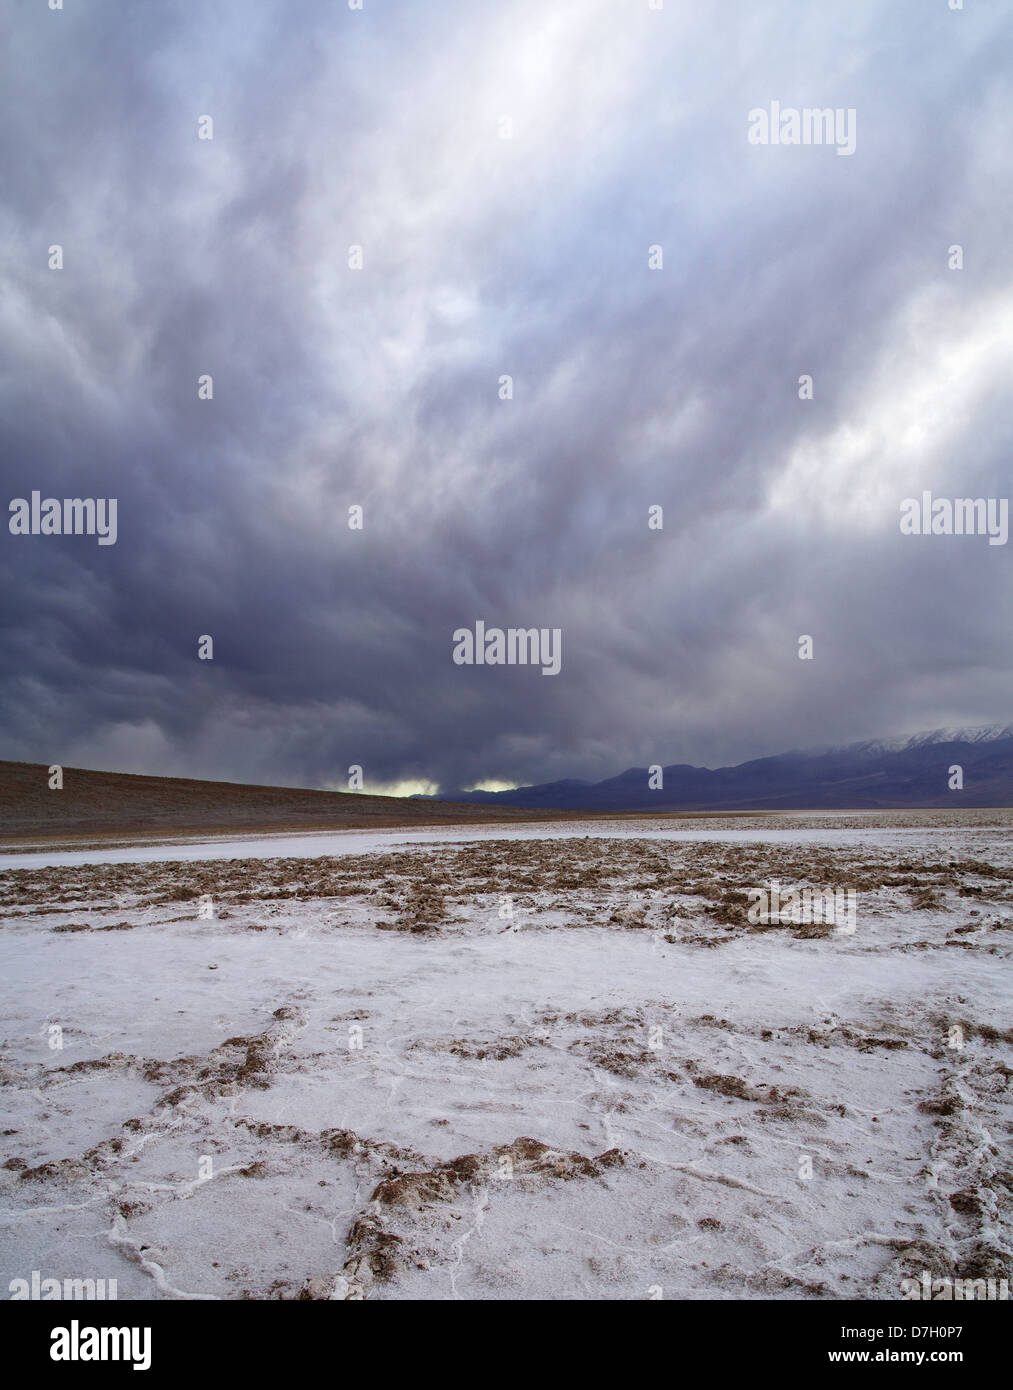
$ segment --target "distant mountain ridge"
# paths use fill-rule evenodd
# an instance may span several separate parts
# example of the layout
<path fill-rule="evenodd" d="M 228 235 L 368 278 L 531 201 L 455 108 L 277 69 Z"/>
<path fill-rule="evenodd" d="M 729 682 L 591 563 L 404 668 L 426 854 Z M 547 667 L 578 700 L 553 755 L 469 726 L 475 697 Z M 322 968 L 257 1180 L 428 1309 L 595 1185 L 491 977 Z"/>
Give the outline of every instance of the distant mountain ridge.
<path fill-rule="evenodd" d="M 569 779 L 499 792 L 453 792 L 444 799 L 495 806 L 547 810 L 605 811 L 891 809 L 972 806 L 982 807 L 1013 806 L 1013 725 L 934 730 L 893 739 L 869 741 L 815 750 L 798 750 L 713 770 L 685 764 L 663 767 L 661 788 L 650 789 L 648 768 L 633 768 L 596 784 Z M 962 768 L 963 788 L 950 790 L 951 766 Z"/>

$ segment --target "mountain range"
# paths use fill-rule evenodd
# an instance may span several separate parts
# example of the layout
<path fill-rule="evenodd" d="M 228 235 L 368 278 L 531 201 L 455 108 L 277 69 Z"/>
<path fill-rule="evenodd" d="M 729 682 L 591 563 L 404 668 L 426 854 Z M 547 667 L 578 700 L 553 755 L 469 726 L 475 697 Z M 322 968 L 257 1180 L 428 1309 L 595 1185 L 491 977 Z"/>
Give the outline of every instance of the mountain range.
<path fill-rule="evenodd" d="M 789 752 L 714 770 L 681 763 L 664 767 L 652 790 L 649 768 L 631 768 L 614 777 L 595 783 L 571 779 L 501 791 L 457 791 L 429 799 L 544 810 L 608 811 L 862 809 L 973 806 L 980 807 L 1013 806 L 1013 725 L 958 729 L 941 729 L 895 739 L 860 742 L 845 746 Z M 960 768 L 961 787 L 950 788 L 956 766 Z"/>

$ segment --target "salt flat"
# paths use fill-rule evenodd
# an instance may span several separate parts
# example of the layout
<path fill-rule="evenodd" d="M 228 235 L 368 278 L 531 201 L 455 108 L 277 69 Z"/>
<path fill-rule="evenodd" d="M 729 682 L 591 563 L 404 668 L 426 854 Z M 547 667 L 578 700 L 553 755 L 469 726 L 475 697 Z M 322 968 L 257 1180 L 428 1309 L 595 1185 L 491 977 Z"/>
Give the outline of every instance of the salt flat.
<path fill-rule="evenodd" d="M 1013 850 L 1000 812 L 984 819 L 807 818 L 693 827 L 658 821 L 331 834 L 17 853 L 0 857 L 0 1130 L 0 1289 L 19 1276 L 117 1278 L 120 1298 L 899 1298 L 905 1276 L 1011 1277 L 1011 1136 Z M 858 893 L 857 930 L 849 936 L 824 923 L 749 923 L 744 894 L 774 878 L 785 886 L 844 887 Z"/>
<path fill-rule="evenodd" d="M 395 829 L 359 831 L 351 830 L 175 836 L 153 841 L 111 836 L 67 847 L 55 847 L 46 839 L 35 842 L 0 842 L 0 870 L 95 863 L 142 863 L 250 858 L 331 856 L 395 850 L 403 846 L 522 839 L 653 838 L 688 842 L 747 841 L 774 843 L 789 838 L 803 842 L 853 844 L 905 836 L 943 836 L 950 842 L 983 829 L 1013 828 L 1013 810 L 985 809 L 945 814 L 937 811 L 851 812 L 788 812 L 693 819 L 677 816 L 596 818 L 581 822 L 496 824 L 462 828 L 447 826 L 419 831 Z"/>

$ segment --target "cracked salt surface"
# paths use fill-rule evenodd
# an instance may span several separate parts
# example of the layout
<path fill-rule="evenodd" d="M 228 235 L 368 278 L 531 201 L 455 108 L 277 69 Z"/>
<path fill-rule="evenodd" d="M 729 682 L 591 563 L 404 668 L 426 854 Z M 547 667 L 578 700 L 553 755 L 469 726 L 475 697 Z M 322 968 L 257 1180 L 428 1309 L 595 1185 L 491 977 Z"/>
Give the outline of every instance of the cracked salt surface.
<path fill-rule="evenodd" d="M 653 820 L 608 835 L 512 828 L 511 833 L 343 836 L 230 841 L 215 857 L 185 857 L 175 845 L 133 862 L 94 850 L 63 865 L 51 853 L 0 864 L 0 1131 L 0 1284 L 29 1275 L 118 1279 L 120 1298 L 645 1298 L 658 1286 L 664 1298 L 899 1298 L 905 1276 L 1010 1277 L 1013 1035 L 1009 1017 L 1013 863 L 1009 834 L 996 827 L 915 828 L 660 834 Z M 856 887 L 858 931 L 749 925 L 734 894 L 769 880 Z M 197 917 L 203 893 L 215 900 L 215 919 Z M 332 845 L 326 858 L 303 853 L 315 838 Z M 52 1026 L 62 1028 L 62 1050 L 49 1048 Z"/>

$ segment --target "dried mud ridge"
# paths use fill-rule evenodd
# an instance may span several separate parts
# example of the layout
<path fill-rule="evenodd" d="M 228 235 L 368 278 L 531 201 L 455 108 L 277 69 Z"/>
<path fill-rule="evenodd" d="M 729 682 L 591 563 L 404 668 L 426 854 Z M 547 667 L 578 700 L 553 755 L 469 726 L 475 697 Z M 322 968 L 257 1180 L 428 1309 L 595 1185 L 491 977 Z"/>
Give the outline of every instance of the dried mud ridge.
<path fill-rule="evenodd" d="M 999 1053 L 996 1044 L 1013 1042 L 1013 1030 L 977 1029 L 966 1020 L 962 1025 L 965 1036 L 976 1036 L 985 1045 L 966 1054 L 939 1047 L 934 1054 L 944 1070 L 938 1094 L 920 1102 L 920 1110 L 931 1116 L 936 1130 L 924 1173 L 935 1199 L 945 1235 L 934 1248 L 919 1246 L 914 1263 L 924 1255 L 922 1266 L 936 1277 L 947 1275 L 968 1279 L 1013 1279 L 1010 1236 L 1013 1223 L 1013 1155 L 1010 1151 L 1009 1130 L 999 1113 L 1002 1100 L 1009 1092 L 1013 1069 Z"/>

